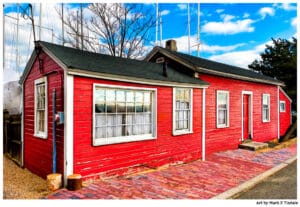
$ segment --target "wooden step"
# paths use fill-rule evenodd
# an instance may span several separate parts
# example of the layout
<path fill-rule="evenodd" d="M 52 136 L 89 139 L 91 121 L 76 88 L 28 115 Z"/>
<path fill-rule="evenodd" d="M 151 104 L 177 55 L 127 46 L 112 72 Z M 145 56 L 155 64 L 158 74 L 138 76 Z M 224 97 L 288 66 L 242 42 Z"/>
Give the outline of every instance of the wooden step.
<path fill-rule="evenodd" d="M 250 142 L 245 142 L 239 145 L 239 146 L 240 149 L 244 149 L 254 151 L 262 149 L 268 148 L 268 144 L 267 143 L 257 142 L 252 141 Z"/>

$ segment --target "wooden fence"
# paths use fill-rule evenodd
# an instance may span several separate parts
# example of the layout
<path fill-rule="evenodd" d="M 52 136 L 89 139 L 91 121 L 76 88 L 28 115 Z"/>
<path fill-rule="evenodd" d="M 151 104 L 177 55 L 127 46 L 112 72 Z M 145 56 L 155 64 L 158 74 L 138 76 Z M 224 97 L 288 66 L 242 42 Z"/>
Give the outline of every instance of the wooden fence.
<path fill-rule="evenodd" d="M 8 111 L 4 110 L 3 113 L 3 147 L 4 153 L 8 154 L 13 160 L 19 164 L 21 164 L 21 158 L 22 160 L 21 153 L 22 148 L 21 133 L 21 114 L 11 115 L 9 115 Z"/>

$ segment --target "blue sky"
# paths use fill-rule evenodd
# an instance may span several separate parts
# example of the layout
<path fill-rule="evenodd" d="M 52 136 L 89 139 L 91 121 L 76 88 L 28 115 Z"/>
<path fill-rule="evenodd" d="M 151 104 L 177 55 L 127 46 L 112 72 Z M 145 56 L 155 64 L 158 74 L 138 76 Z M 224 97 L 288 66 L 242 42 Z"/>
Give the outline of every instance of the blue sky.
<path fill-rule="evenodd" d="M 296 3 L 200 3 L 200 56 L 209 59 L 245 68 L 253 61 L 259 58 L 259 54 L 264 50 L 266 44 L 270 44 L 271 38 L 277 38 L 290 39 L 297 36 L 297 7 Z M 6 15 L 5 20 L 5 53 L 4 82 L 16 79 L 20 76 L 32 51 L 33 45 L 32 34 L 29 20 L 26 20 L 20 17 L 20 21 L 18 43 L 16 41 L 16 20 L 9 17 L 16 17 L 17 8 L 17 4 L 5 4 L 4 14 Z M 162 18 L 162 46 L 164 46 L 164 42 L 169 39 L 175 39 L 177 42 L 178 51 L 188 53 L 188 23 L 187 3 L 158 3 Z M 61 35 L 61 24 L 54 7 L 60 7 L 60 4 L 48 4 L 42 3 L 43 14 L 42 25 L 46 28 L 42 28 L 41 37 L 42 40 L 61 44 L 57 37 Z M 197 30 L 198 18 L 197 13 L 198 3 L 190 3 L 190 36 L 191 54 L 197 56 Z M 151 41 L 146 44 L 149 51 L 155 44 L 155 27 L 150 32 Z M 153 14 L 155 14 L 156 3 L 155 1 L 146 3 L 145 7 L 153 10 Z M 39 10 L 39 5 L 37 2 L 34 6 L 35 21 L 38 22 Z M 65 6 L 72 10 L 78 9 L 79 5 L 69 3 Z M 19 66 L 17 70 L 15 62 L 16 49 L 19 53 Z M 85 8 L 84 14 L 89 15 Z M 158 40 L 160 40 L 160 31 L 158 34 Z M 22 4 L 23 8 L 27 5 Z"/>

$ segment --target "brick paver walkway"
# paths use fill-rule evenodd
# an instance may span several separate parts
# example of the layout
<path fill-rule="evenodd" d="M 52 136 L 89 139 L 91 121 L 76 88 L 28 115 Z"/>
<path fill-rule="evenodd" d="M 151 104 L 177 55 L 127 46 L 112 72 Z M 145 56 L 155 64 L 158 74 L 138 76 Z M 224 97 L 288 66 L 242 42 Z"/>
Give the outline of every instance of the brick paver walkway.
<path fill-rule="evenodd" d="M 206 161 L 199 160 L 187 164 L 172 166 L 166 169 L 127 177 L 114 178 L 107 181 L 100 181 L 83 188 L 77 191 L 69 191 L 65 189 L 60 190 L 47 196 L 47 199 L 208 199 L 239 185 L 246 181 L 283 162 L 297 155 L 297 144 L 294 144 L 289 147 L 283 149 L 270 151 L 261 153 L 238 149 L 215 153 L 208 156 Z"/>

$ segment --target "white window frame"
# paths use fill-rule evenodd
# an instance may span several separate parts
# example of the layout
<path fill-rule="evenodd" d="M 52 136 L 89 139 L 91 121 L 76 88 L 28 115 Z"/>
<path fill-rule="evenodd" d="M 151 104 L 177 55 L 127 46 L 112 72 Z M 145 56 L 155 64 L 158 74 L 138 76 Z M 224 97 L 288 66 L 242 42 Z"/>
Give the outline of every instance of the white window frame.
<path fill-rule="evenodd" d="M 175 136 L 180 135 L 193 133 L 193 89 L 191 88 L 183 88 L 181 89 L 186 89 L 190 90 L 190 116 L 188 122 L 189 120 L 189 129 L 185 129 L 177 130 L 176 127 L 176 89 L 180 88 L 181 87 L 177 87 L 173 88 L 173 113 L 173 127 L 172 134 Z"/>
<path fill-rule="evenodd" d="M 280 101 L 279 108 L 280 112 L 286 112 L 286 102 L 281 100 Z M 281 108 L 281 104 L 284 104 L 284 109 Z"/>
<path fill-rule="evenodd" d="M 216 127 L 219 128 L 225 128 L 229 127 L 229 118 L 230 116 L 229 117 L 230 109 L 229 111 L 230 107 L 230 96 L 229 98 L 230 94 L 229 91 L 223 90 L 217 90 L 216 99 Z M 227 94 L 227 109 L 226 124 L 219 124 L 218 121 L 219 120 L 218 107 L 219 103 L 218 102 L 218 98 L 219 94 L 222 94 L 223 93 Z"/>
<path fill-rule="evenodd" d="M 262 94 L 262 122 L 265 123 L 270 122 L 270 109 L 271 111 L 270 106 L 270 94 Z M 268 97 L 268 119 L 264 119 L 264 112 L 263 103 L 264 97 Z"/>
<path fill-rule="evenodd" d="M 145 88 L 124 86 L 116 85 L 100 84 L 94 83 L 93 85 L 93 134 L 92 139 L 93 137 L 93 146 L 98 146 L 122 143 L 140 141 L 157 139 L 157 89 L 155 88 Z M 95 94 L 96 88 L 104 88 L 119 89 L 126 90 L 151 91 L 152 93 L 152 109 L 151 107 L 152 113 L 152 134 L 132 135 L 128 136 L 110 137 L 109 137 L 98 139 L 95 138 L 96 133 L 95 132 L 95 108 L 96 98 Z"/>
<path fill-rule="evenodd" d="M 40 138 L 47 139 L 48 131 L 48 90 L 47 81 L 47 77 L 43 77 L 34 81 L 34 136 Z M 45 117 L 44 124 L 45 132 L 42 132 L 38 131 L 38 127 L 37 112 L 37 85 L 42 84 L 40 83 L 44 83 L 45 85 Z"/>

